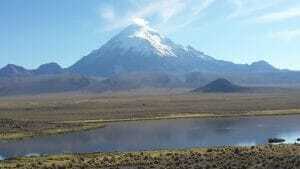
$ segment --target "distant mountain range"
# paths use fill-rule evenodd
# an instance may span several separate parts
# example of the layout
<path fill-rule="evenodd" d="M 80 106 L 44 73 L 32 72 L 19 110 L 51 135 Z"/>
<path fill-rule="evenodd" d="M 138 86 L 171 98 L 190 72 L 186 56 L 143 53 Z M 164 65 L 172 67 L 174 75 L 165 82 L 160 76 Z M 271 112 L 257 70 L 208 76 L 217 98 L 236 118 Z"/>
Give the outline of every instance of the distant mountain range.
<path fill-rule="evenodd" d="M 66 72 L 61 66 L 56 63 L 47 63 L 49 64 L 44 64 L 34 70 L 29 70 L 17 65 L 9 64 L 4 67 L 1 69 L 0 70 L 0 77 L 22 77 L 38 75 L 50 75 L 61 74 L 65 72 Z"/>
<path fill-rule="evenodd" d="M 201 86 L 195 89 L 191 90 L 192 93 L 268 93 L 279 92 L 284 93 L 293 91 L 296 89 L 284 87 L 286 88 L 279 87 L 275 87 L 267 86 L 269 87 L 263 86 L 258 87 L 256 86 L 242 86 L 235 84 L 228 80 L 223 78 L 221 78 L 216 80 L 215 80 L 203 86 Z"/>
<path fill-rule="evenodd" d="M 181 45 L 176 44 L 169 39 L 162 36 L 154 30 L 146 26 L 136 25 L 131 25 L 110 40 L 99 49 L 94 51 L 80 60 L 68 69 L 72 72 L 87 75 L 106 77 L 122 73 L 141 72 L 159 72 L 179 74 L 198 71 L 199 72 L 212 72 L 216 73 L 220 72 L 235 73 L 249 73 L 272 72 L 280 71 L 265 61 L 256 62 L 250 65 L 244 64 L 236 64 L 226 61 L 218 60 L 199 51 L 190 46 L 185 47 Z"/>
<path fill-rule="evenodd" d="M 54 93 L 65 92 L 80 91 L 91 84 L 93 81 L 90 79 L 83 76 L 77 75 L 63 74 L 61 75 L 56 75 L 38 76 L 11 78 L 0 78 L 0 96 L 15 95 L 30 95 L 46 93 Z"/>
<path fill-rule="evenodd" d="M 149 26 L 134 24 L 129 26 L 119 33 L 98 49 L 93 51 L 89 54 L 68 68 L 63 68 L 56 63 L 50 63 L 42 65 L 36 69 L 30 70 L 17 65 L 9 64 L 0 70 L 0 95 L 41 93 L 84 90 L 101 92 L 109 90 L 113 91 L 118 90 L 127 90 L 145 87 L 166 88 L 187 87 L 191 88 L 202 87 L 208 83 L 220 78 L 225 78 L 239 85 L 252 86 L 296 86 L 300 85 L 300 72 L 277 69 L 265 61 L 260 61 L 249 64 L 237 64 L 227 61 L 219 60 L 207 55 L 191 46 L 185 47 L 175 43 L 168 38 L 161 35 Z"/>

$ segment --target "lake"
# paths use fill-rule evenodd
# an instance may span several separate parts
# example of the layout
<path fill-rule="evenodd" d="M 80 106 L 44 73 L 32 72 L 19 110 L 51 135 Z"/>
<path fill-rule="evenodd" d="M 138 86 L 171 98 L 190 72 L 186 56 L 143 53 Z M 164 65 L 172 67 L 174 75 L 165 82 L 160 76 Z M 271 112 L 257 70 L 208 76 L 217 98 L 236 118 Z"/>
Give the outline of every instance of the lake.
<path fill-rule="evenodd" d="M 247 146 L 267 143 L 268 138 L 278 137 L 286 139 L 287 143 L 294 143 L 300 136 L 300 115 L 295 115 L 291 116 L 279 116 L 257 117 L 227 118 L 208 118 L 186 119 L 157 120 L 149 121 L 140 121 L 122 122 L 108 123 L 106 127 L 90 131 L 71 133 L 63 135 L 47 136 L 26 139 L 17 141 L 5 142 L 0 142 L 0 158 L 6 158 L 18 156 L 28 156 L 42 154 L 80 153 L 93 152 L 135 151 L 144 150 L 151 150 L 177 148 L 206 147 L 229 145 Z"/>

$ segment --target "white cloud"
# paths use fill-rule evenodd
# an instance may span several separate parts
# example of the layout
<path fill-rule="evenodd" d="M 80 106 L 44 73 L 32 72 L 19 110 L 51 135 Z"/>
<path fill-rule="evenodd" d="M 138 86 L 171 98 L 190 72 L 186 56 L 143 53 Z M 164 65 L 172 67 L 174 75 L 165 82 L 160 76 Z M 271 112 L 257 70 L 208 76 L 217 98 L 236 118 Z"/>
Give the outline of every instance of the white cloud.
<path fill-rule="evenodd" d="M 134 17 L 133 20 L 133 22 L 139 25 L 146 26 L 148 26 L 148 21 L 144 20 L 146 19 Z"/>
<path fill-rule="evenodd" d="M 150 17 L 154 15 L 155 15 L 159 16 L 162 22 L 166 22 L 170 19 L 175 16 L 182 11 L 185 7 L 185 5 L 186 5 L 184 0 L 167 0 L 161 1 L 157 0 L 149 3 L 142 7 L 141 8 L 141 9 L 131 13 L 132 16 L 134 17 L 138 17 L 143 18 Z"/>
<path fill-rule="evenodd" d="M 300 8 L 294 8 L 284 11 L 278 12 L 274 12 L 274 9 L 282 9 L 282 7 L 290 7 L 292 3 L 288 3 L 287 0 L 226 0 L 222 1 L 214 0 L 129 0 L 128 6 L 120 8 L 116 3 L 103 2 L 104 7 L 100 9 L 100 14 L 102 26 L 102 30 L 110 31 L 116 29 L 123 28 L 136 21 L 133 20 L 137 18 L 150 21 L 150 25 L 165 33 L 175 32 L 195 23 L 196 23 L 205 17 L 205 10 L 215 4 L 221 5 L 227 7 L 231 7 L 232 11 L 227 18 L 232 19 L 241 19 L 253 22 L 266 22 L 277 21 L 291 18 L 300 17 Z"/>
<path fill-rule="evenodd" d="M 289 30 L 280 31 L 276 32 L 272 32 L 270 35 L 271 38 L 284 41 L 290 41 L 295 39 L 300 38 L 300 29 L 291 29 Z"/>
<path fill-rule="evenodd" d="M 190 9 L 192 12 L 191 16 L 189 16 L 186 20 L 186 21 L 176 27 L 183 28 L 194 22 L 194 21 L 198 19 L 197 16 L 211 5 L 217 0 L 201 0 L 203 1 L 199 1 L 198 4 L 194 5 L 195 6 L 191 9 Z"/>
<path fill-rule="evenodd" d="M 155 18 L 156 25 L 162 25 L 167 23 L 171 21 L 179 15 L 185 15 L 184 19 L 179 25 L 185 26 L 189 24 L 195 20 L 195 16 L 199 15 L 200 13 L 216 0 L 153 0 L 146 3 L 141 3 L 141 1 L 135 1 L 138 7 L 134 9 L 129 9 L 125 12 L 120 12 L 113 8 L 109 7 L 101 8 L 100 13 L 101 18 L 105 23 L 106 30 L 111 30 L 124 27 L 132 23 L 134 18 L 144 18 L 142 19 Z M 113 3 L 109 5 L 114 5 Z M 173 26 L 178 26 L 177 24 Z M 130 2 L 134 3 L 133 1 Z"/>
<path fill-rule="evenodd" d="M 115 14 L 114 10 L 110 7 L 105 7 L 107 8 L 102 8 L 100 11 L 100 17 L 105 20 L 112 21 L 115 19 Z"/>
<path fill-rule="evenodd" d="M 202 0 L 201 3 L 200 3 L 194 7 L 193 12 L 194 15 L 198 15 L 200 13 L 205 9 L 209 7 L 210 5 L 216 1 L 217 0 Z"/>
<path fill-rule="evenodd" d="M 257 14 L 257 12 L 263 11 L 280 4 L 287 0 L 227 0 L 227 2 L 233 5 L 234 9 L 232 13 L 230 14 L 229 14 L 228 18 L 232 19 L 236 18 L 240 18 L 252 16 Z"/>
<path fill-rule="evenodd" d="M 291 8 L 287 10 L 278 12 L 274 12 L 272 13 L 266 14 L 257 18 L 257 21 L 260 22 L 269 22 L 280 21 L 288 19 L 295 18 L 299 17 L 300 19 L 300 7 L 296 8 Z"/>

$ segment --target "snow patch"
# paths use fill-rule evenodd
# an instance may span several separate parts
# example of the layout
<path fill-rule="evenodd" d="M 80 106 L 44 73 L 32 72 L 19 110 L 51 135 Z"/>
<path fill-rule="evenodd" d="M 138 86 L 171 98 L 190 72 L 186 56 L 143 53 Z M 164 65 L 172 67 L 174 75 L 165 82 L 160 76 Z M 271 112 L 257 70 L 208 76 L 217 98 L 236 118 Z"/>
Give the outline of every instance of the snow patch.
<path fill-rule="evenodd" d="M 135 34 L 129 37 L 134 38 L 138 38 L 143 39 L 147 41 L 157 50 L 159 55 L 162 56 L 177 56 L 173 53 L 172 49 L 173 48 L 162 43 L 162 37 L 161 37 L 147 28 L 148 27 L 140 27 L 142 28 L 138 31 L 134 33 Z"/>
<path fill-rule="evenodd" d="M 141 56 L 145 56 L 150 57 L 154 55 L 161 57 L 179 57 L 183 56 L 192 57 L 198 57 L 207 60 L 212 60 L 214 59 L 197 50 L 191 47 L 184 47 L 181 45 L 177 45 L 167 38 L 161 35 L 155 30 L 149 26 L 147 21 L 141 18 L 133 18 L 134 23 L 126 28 L 120 33 L 103 46 L 104 51 L 109 53 L 113 53 L 117 51 L 121 55 L 127 55 L 133 52 Z M 99 56 L 96 54 L 95 52 L 95 56 Z"/>
<path fill-rule="evenodd" d="M 134 19 L 133 17 L 133 22 L 137 25 L 144 27 L 148 27 L 149 22 L 142 18 L 135 17 Z"/>

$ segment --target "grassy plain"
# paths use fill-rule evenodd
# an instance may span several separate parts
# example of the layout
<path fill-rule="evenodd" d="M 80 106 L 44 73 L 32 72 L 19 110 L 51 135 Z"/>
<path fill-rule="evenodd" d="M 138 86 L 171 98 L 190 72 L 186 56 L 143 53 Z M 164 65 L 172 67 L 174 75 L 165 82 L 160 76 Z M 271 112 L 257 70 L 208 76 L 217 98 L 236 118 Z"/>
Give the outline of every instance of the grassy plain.
<path fill-rule="evenodd" d="M 30 137 L 45 135 L 64 134 L 64 133 L 80 131 L 85 130 L 89 130 L 97 128 L 103 127 L 106 125 L 99 123 L 90 123 L 84 122 L 68 123 L 56 122 L 58 123 L 52 122 L 38 121 L 18 120 L 4 119 L 0 119 L 0 139 L 8 141 L 9 140 L 22 139 Z"/>
<path fill-rule="evenodd" d="M 85 168 L 92 169 L 130 169 L 210 169 L 278 169 L 276 168 L 295 169 L 300 168 L 300 145 L 263 145 L 265 146 L 247 147 L 234 147 L 204 148 L 199 148 L 184 150 L 163 150 L 157 151 L 135 152 L 111 153 L 75 154 L 77 155 L 62 155 L 13 159 L 0 162 L 0 168 L 7 169 L 18 169 L 16 168 L 33 169 L 39 168 L 44 169 L 81 169 Z"/>
<path fill-rule="evenodd" d="M 125 92 L 98 94 L 75 93 L 53 94 L 29 96 L 7 97 L 0 98 L 0 139 L 12 139 L 38 135 L 43 134 L 54 134 L 103 127 L 104 122 L 128 120 L 144 120 L 174 118 L 214 117 L 233 116 L 273 115 L 281 115 L 300 114 L 300 91 L 295 89 L 279 92 L 220 94 L 189 93 L 183 90 L 179 92 L 160 90 L 143 92 Z"/>
<path fill-rule="evenodd" d="M 300 114 L 300 90 L 290 90 L 283 92 L 242 93 L 228 94 L 194 94 L 184 91 L 174 92 L 164 91 L 130 92 L 109 93 L 101 94 L 71 93 L 31 96 L 5 97 L 0 98 L 0 139 L 4 140 L 17 139 L 47 134 L 57 134 L 91 129 L 105 126 L 105 122 L 131 120 L 145 120 L 175 118 L 213 117 L 236 116 L 282 115 Z M 183 169 L 187 168 L 200 169 L 248 169 L 300 168 L 300 145 L 265 145 L 263 146 L 243 147 L 198 148 L 186 150 L 169 150 L 138 152 L 103 153 L 83 154 L 75 154 L 11 159 L 0 162 L 0 169 L 14 169 L 18 168 L 33 169 L 37 168 L 48 169 L 75 169 L 88 168 L 131 169 Z"/>
<path fill-rule="evenodd" d="M 32 96 L 16 97 L 0 98 L 0 118 L 5 119 L 21 120 L 44 121 L 54 121 L 54 122 L 82 120 L 114 120 L 123 119 L 142 118 L 165 117 L 171 116 L 196 115 L 212 116 L 217 115 L 225 116 L 240 115 L 259 114 L 260 111 L 263 114 L 300 113 L 300 91 L 297 90 L 289 92 L 268 93 L 214 94 L 169 93 L 145 94 L 117 93 L 96 95 L 88 94 L 64 94 L 50 95 Z"/>

